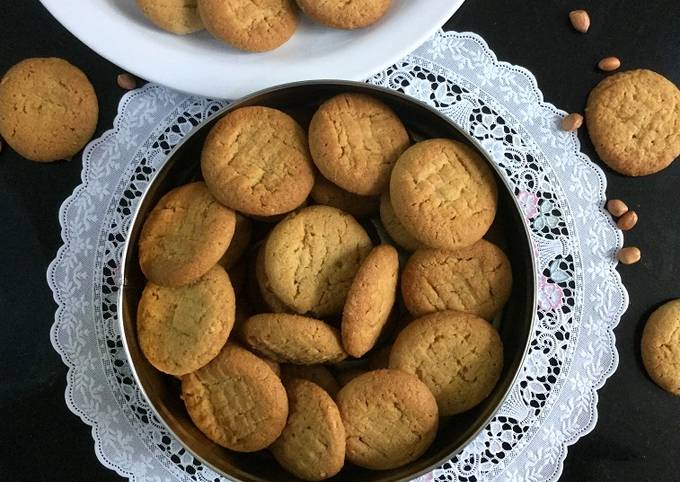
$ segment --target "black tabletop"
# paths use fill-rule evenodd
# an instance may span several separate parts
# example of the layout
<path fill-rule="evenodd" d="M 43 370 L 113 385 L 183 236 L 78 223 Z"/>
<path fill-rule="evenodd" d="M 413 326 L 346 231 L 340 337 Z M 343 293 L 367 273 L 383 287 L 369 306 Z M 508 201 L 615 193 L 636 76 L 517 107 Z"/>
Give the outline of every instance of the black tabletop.
<path fill-rule="evenodd" d="M 61 244 L 58 210 L 63 201 L 80 182 L 81 159 L 51 164 L 33 163 L 20 158 L 4 144 L 0 159 L 0 304 L 2 311 L 0 406 L 0 480 L 57 481 L 123 480 L 96 460 L 90 429 L 66 408 L 64 397 L 66 368 L 50 345 L 49 334 L 56 306 L 46 282 L 46 269 Z M 680 481 L 680 399 L 658 389 L 646 375 L 640 361 L 639 342 L 642 325 L 652 309 L 668 299 L 680 297 L 680 195 L 680 160 L 660 174 L 638 179 L 623 177 L 606 168 L 609 198 L 622 198 L 639 213 L 639 225 L 625 236 L 626 244 L 639 246 L 644 256 L 639 264 L 618 268 L 632 299 L 628 310 L 615 331 L 620 358 L 619 368 L 598 394 L 599 419 L 594 431 L 568 450 L 562 481 Z M 567 111 L 583 111 L 587 92 L 604 76 L 594 68 L 598 59 L 612 54 L 621 58 L 624 68 L 648 68 L 661 73 L 680 86 L 680 1 L 584 0 L 577 2 L 538 0 L 467 0 L 445 29 L 480 33 L 501 60 L 527 67 L 534 74 L 546 100 Z M 63 56 L 86 72 L 96 89 L 101 109 L 97 136 L 111 127 L 122 91 L 115 83 L 119 68 L 98 56 L 57 23 L 36 0 L 0 0 L 0 74 L 22 59 L 35 56 Z M 566 16 L 574 8 L 588 9 L 594 23 L 586 36 L 572 31 Z M 597 159 L 584 131 L 580 133 L 584 152 Z"/>

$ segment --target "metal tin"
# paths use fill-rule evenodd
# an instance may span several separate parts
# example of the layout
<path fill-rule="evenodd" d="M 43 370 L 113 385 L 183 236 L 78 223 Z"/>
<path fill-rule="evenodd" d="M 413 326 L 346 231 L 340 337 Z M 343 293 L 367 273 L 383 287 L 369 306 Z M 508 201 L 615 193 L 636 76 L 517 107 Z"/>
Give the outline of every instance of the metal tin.
<path fill-rule="evenodd" d="M 514 283 L 511 298 L 498 324 L 504 347 L 504 367 L 500 380 L 489 397 L 475 408 L 463 414 L 441 420 L 439 432 L 433 444 L 421 458 L 400 468 L 384 471 L 372 471 L 348 464 L 332 481 L 375 482 L 410 480 L 442 464 L 460 452 L 489 422 L 509 393 L 525 357 L 533 329 L 536 300 L 535 261 L 528 230 L 511 187 L 498 172 L 498 167 L 490 161 L 477 141 L 439 112 L 423 103 L 397 92 L 363 83 L 330 80 L 293 83 L 261 91 L 229 105 L 184 138 L 155 177 L 142 197 L 133 218 L 121 261 L 124 282 L 118 298 L 118 317 L 122 339 L 133 374 L 144 396 L 160 422 L 198 459 L 230 480 L 246 482 L 285 482 L 298 480 L 280 468 L 268 451 L 246 454 L 229 451 L 208 440 L 191 422 L 179 396 L 180 389 L 178 381 L 155 370 L 143 356 L 136 338 L 136 309 L 145 281 L 138 264 L 137 241 L 144 220 L 162 194 L 177 186 L 200 177 L 200 153 L 203 142 L 212 125 L 230 111 L 247 105 L 263 105 L 284 110 L 296 118 L 303 126 L 307 125 L 315 109 L 322 101 L 342 92 L 361 92 L 378 98 L 394 109 L 415 139 L 442 137 L 452 138 L 468 144 L 487 160 L 496 174 L 499 188 L 497 228 L 504 236 L 504 247 L 512 263 Z"/>

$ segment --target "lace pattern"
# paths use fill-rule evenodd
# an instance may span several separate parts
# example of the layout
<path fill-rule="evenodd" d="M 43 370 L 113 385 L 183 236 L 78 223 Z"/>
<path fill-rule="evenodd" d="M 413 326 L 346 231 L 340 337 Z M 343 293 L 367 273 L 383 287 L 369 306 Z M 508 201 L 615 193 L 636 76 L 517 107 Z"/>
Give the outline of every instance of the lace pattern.
<path fill-rule="evenodd" d="M 554 480 L 559 477 L 568 446 L 593 429 L 597 416 L 597 390 L 618 365 L 613 331 L 628 304 L 627 294 L 615 270 L 615 254 L 622 243 L 622 236 L 604 210 L 606 181 L 603 172 L 581 153 L 576 135 L 558 130 L 563 112 L 544 102 L 533 77 L 527 70 L 498 61 L 480 36 L 467 33 L 440 32 L 412 54 L 367 82 L 399 90 L 430 104 L 452 118 L 480 142 L 512 186 L 523 210 L 538 260 L 539 293 L 535 331 L 525 363 L 507 401 L 486 428 L 460 454 L 420 480 L 473 482 L 487 480 Z M 125 95 L 112 129 L 90 144 L 83 155 L 83 182 L 62 205 L 59 215 L 64 243 L 48 270 L 48 280 L 58 306 L 51 334 L 53 345 L 69 368 L 66 401 L 69 408 L 91 426 L 98 460 L 123 476 L 138 481 L 219 481 L 220 477 L 184 450 L 153 416 L 132 377 L 121 342 L 116 317 L 117 292 L 121 283 L 119 266 L 124 242 L 136 203 L 172 148 L 192 129 L 220 109 L 226 102 L 183 95 L 154 84 Z"/>

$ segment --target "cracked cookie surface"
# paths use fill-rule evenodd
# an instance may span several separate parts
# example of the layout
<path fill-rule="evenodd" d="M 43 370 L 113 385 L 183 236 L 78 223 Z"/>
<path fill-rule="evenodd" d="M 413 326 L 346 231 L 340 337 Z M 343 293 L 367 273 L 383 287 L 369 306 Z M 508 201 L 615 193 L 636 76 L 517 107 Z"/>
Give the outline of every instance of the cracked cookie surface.
<path fill-rule="evenodd" d="M 69 158 L 78 153 L 92 137 L 96 128 L 98 117 L 98 102 L 93 86 L 82 71 L 65 60 L 57 58 L 29 58 L 18 63 L 9 69 L 0 82 L 0 135 L 18 154 L 27 159 L 40 162 L 49 162 Z"/>
<path fill-rule="evenodd" d="M 235 295 L 228 276 L 222 267 L 216 266 L 196 282 L 178 288 L 164 287 L 148 282 L 142 293 L 137 312 L 137 335 L 140 346 L 145 356 L 154 367 L 165 373 L 178 376 L 192 372 L 204 366 L 218 354 L 226 342 L 234 324 L 235 316 Z"/>
<path fill-rule="evenodd" d="M 451 311 L 444 311 L 426 315 L 411 322 L 398 336 L 393 345 L 389 360 L 389 366 L 417 376 L 430 389 L 437 401 L 440 415 L 445 416 L 458 414 L 466 411 L 477 405 L 489 395 L 500 377 L 503 363 L 503 349 L 501 339 L 494 327 L 486 321 L 474 315 Z"/>
<path fill-rule="evenodd" d="M 466 247 L 481 239 L 493 222 L 496 213 L 497 191 L 496 182 L 491 170 L 484 160 L 474 150 L 462 143 L 447 139 L 432 139 L 417 143 L 401 155 L 392 172 L 390 183 L 390 200 L 396 216 L 407 231 L 421 242 L 431 247 L 450 249 Z"/>
<path fill-rule="evenodd" d="M 344 29 L 354 29 L 368 26 L 376 22 L 385 15 L 391 4 L 391 0 L 327 0 L 323 1 L 315 0 L 297 0 L 298 4 L 304 13 L 318 22 L 330 27 Z"/>
<path fill-rule="evenodd" d="M 203 23 L 198 12 L 197 0 L 136 0 L 137 5 L 144 15 L 154 24 L 158 27 L 166 31 L 177 34 L 187 34 L 199 31 L 203 29 Z"/>
<path fill-rule="evenodd" d="M 649 375 L 656 384 L 665 390 L 680 397 L 680 298 L 666 303 L 653 312 L 644 327 L 641 344 L 642 361 Z"/>
<path fill-rule="evenodd" d="M 297 9 L 294 0 L 198 0 L 198 8 L 200 16 L 206 29 L 215 37 L 222 40 L 239 49 L 252 52 L 260 52 L 272 50 L 285 43 L 294 33 L 299 22 Z"/>
<path fill-rule="evenodd" d="M 341 361 L 347 356 L 342 346 L 340 335 L 338 330 L 320 320 L 303 316 L 281 313 L 265 313 L 252 316 L 244 323 L 241 332 L 246 343 L 256 351 L 275 361 L 295 364 L 308 365 Z"/>
<path fill-rule="evenodd" d="M 339 391 L 337 402 L 346 432 L 346 457 L 351 462 L 365 468 L 383 470 L 399 467 L 416 459 L 424 453 L 433 441 L 438 427 L 438 411 L 436 402 L 431 392 L 417 377 L 398 370 L 382 369 L 369 372 L 354 378 Z"/>
<path fill-rule="evenodd" d="M 283 303 L 302 314 L 310 313 L 320 317 L 330 316 L 341 313 L 350 286 L 359 266 L 372 247 L 371 241 L 365 230 L 352 216 L 327 206 L 310 206 L 289 215 L 274 228 L 266 241 L 264 260 L 265 271 L 273 291 Z"/>
<path fill-rule="evenodd" d="M 400 120 L 390 108 L 375 98 L 362 94 L 340 94 L 324 102 L 315 113 L 309 127 L 309 146 L 315 164 L 326 178 L 343 189 L 359 195 L 377 195 L 387 189 L 391 170 L 400 154 L 406 150 L 410 143 L 408 133 Z"/>
<path fill-rule="evenodd" d="M 317 174 L 315 183 L 310 194 L 312 198 L 316 203 L 333 207 L 350 214 L 358 218 L 363 218 L 371 215 L 378 211 L 378 198 L 371 196 L 363 196 L 352 193 L 337 186 L 325 178 L 321 175 Z"/>
<path fill-rule="evenodd" d="M 619 173 L 630 176 L 642 176 L 657 172 L 668 166 L 680 153 L 680 90 L 666 78 L 652 71 L 642 69 L 618 73 L 605 78 L 592 90 L 588 98 L 586 110 L 586 121 L 589 135 L 598 154 L 607 165 Z"/>
<path fill-rule="evenodd" d="M 307 380 L 296 379 L 287 383 L 286 387 L 289 403 L 289 414 L 287 423 L 281 435 L 271 447 L 271 451 L 277 461 L 288 471 L 302 480 L 317 481 L 329 478 L 338 473 L 344 464 L 345 454 L 345 431 L 337 405 L 325 391 L 317 385 Z"/>
<path fill-rule="evenodd" d="M 510 262 L 502 250 L 492 243 L 483 239 L 471 246 L 457 250 L 425 249 L 416 251 L 409 259 L 402 274 L 401 290 L 406 307 L 412 315 L 419 316 L 436 311 L 453 310 L 474 314 L 490 321 L 500 312 L 510 296 L 512 285 L 512 274 Z"/>
<path fill-rule="evenodd" d="M 199 370 L 182 377 L 182 398 L 193 422 L 209 439 L 222 446 L 238 452 L 253 452 L 266 448 L 276 440 L 284 429 L 288 414 L 288 399 L 281 381 L 265 362 L 245 349 L 229 342 L 214 360 Z"/>
<path fill-rule="evenodd" d="M 398 253 L 395 248 L 389 245 L 381 245 L 372 249 L 361 264 L 355 276 L 348 292 L 342 315 L 341 328 L 342 339 L 346 352 L 355 357 L 361 357 L 373 348 L 388 320 L 395 302 L 399 267 Z"/>
<path fill-rule="evenodd" d="M 146 219 L 139 237 L 139 258 L 140 266 L 147 279 L 163 286 L 179 286 L 190 283 L 198 279 L 215 265 L 224 254 L 230 244 L 235 228 L 235 213 L 222 205 L 211 195 L 203 182 L 197 182 L 175 188 L 162 197 Z"/>
<path fill-rule="evenodd" d="M 293 118 L 282 112 L 268 107 L 252 106 L 238 109 L 226 115 L 212 127 L 205 141 L 201 157 L 201 169 L 206 183 L 212 194 L 224 205 L 249 215 L 270 216 L 288 212 L 298 207 L 305 201 L 314 183 L 313 165 L 308 149 L 305 132 Z"/>

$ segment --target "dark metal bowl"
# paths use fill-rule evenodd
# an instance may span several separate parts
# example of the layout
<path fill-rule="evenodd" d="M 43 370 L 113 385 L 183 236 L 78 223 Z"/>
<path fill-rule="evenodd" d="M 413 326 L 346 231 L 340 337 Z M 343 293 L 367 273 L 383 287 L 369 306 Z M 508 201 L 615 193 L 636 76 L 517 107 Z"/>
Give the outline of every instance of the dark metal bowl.
<path fill-rule="evenodd" d="M 442 114 L 420 102 L 397 92 L 361 83 L 338 81 L 313 81 L 285 85 L 260 92 L 232 104 L 195 129 L 177 146 L 165 165 L 158 173 L 143 196 L 134 217 L 122 260 L 124 285 L 120 295 L 118 316 L 124 345 L 136 380 L 157 417 L 192 454 L 219 473 L 232 480 L 245 482 L 256 481 L 281 482 L 298 480 L 280 468 L 268 451 L 246 454 L 229 451 L 211 442 L 192 423 L 179 396 L 180 389 L 178 381 L 155 370 L 142 355 L 136 336 L 136 309 L 145 281 L 138 264 L 137 243 L 141 227 L 147 215 L 161 196 L 172 188 L 200 177 L 200 151 L 207 133 L 216 121 L 235 108 L 251 105 L 263 105 L 286 111 L 306 127 L 316 107 L 323 101 L 341 92 L 362 92 L 378 98 L 390 106 L 398 114 L 414 139 L 442 137 L 452 138 L 468 144 L 487 159 L 477 142 Z M 471 411 L 441 421 L 439 432 L 433 444 L 421 458 L 402 467 L 386 471 L 371 471 L 348 464 L 332 481 L 373 482 L 409 480 L 447 461 L 461 450 L 491 419 L 507 395 L 524 360 L 532 330 L 535 309 L 536 285 L 533 254 L 528 233 L 512 190 L 504 179 L 498 175 L 496 165 L 488 161 L 496 174 L 499 188 L 499 199 L 495 230 L 503 238 L 501 242 L 512 264 L 514 284 L 510 300 L 497 324 L 504 344 L 504 366 L 500 380 L 489 397 Z"/>

